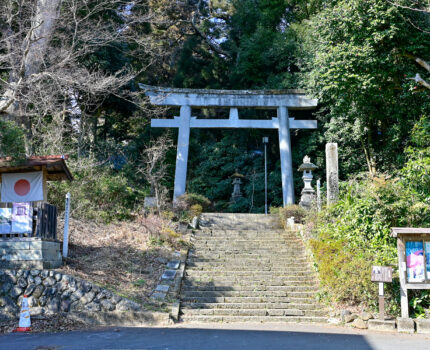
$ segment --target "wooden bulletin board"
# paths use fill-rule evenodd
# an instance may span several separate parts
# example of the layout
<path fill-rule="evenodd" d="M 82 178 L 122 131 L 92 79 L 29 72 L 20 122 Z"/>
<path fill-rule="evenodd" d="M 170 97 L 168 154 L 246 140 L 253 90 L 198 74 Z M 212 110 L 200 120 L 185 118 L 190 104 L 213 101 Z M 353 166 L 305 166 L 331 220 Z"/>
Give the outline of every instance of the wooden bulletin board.
<path fill-rule="evenodd" d="M 408 301 L 408 289 L 430 289 L 430 228 L 392 228 L 391 236 L 397 238 L 398 262 L 401 298 L 401 314 L 402 318 L 409 318 Z"/>

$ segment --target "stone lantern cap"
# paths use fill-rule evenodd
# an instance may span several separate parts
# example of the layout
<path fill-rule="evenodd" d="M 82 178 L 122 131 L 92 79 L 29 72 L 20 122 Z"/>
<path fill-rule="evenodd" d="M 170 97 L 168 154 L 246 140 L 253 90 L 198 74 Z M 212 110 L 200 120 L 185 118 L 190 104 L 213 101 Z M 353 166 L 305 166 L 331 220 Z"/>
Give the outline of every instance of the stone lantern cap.
<path fill-rule="evenodd" d="M 236 170 L 234 174 L 229 177 L 234 178 L 244 179 L 245 177 L 244 175 L 239 173 L 237 169 Z"/>
<path fill-rule="evenodd" d="M 316 165 L 310 162 L 310 157 L 309 157 L 306 155 L 303 160 L 303 164 L 299 167 L 298 171 L 310 171 L 314 170 L 318 168 Z"/>

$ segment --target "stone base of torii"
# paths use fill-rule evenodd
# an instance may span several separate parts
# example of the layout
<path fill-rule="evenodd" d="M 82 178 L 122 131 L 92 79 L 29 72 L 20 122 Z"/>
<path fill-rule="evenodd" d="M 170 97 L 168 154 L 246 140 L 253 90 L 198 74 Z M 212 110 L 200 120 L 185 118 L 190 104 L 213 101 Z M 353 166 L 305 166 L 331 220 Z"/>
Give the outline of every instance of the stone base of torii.
<path fill-rule="evenodd" d="M 294 195 L 292 157 L 290 129 L 317 129 L 317 120 L 297 120 L 289 117 L 289 109 L 303 110 L 316 108 L 318 100 L 307 98 L 303 90 L 218 90 L 196 89 L 161 88 L 140 84 L 140 88 L 144 90 L 152 104 L 166 106 L 180 106 L 180 116 L 169 119 L 151 119 L 151 127 L 164 127 L 179 128 L 177 150 L 174 191 L 174 200 L 186 192 L 186 183 L 190 128 L 240 128 L 277 129 L 279 134 L 279 141 L 283 197 L 283 206 L 294 204 Z M 253 108 L 276 109 L 278 115 L 270 120 L 249 120 L 239 119 L 238 108 Z M 230 108 L 229 119 L 199 119 L 191 116 L 192 108 L 226 108 Z"/>

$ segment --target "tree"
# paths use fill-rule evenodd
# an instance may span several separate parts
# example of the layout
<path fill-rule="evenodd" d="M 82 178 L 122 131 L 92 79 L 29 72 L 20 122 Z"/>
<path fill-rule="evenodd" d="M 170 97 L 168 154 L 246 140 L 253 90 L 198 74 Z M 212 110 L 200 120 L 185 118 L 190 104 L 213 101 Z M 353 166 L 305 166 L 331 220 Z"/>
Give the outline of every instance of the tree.
<path fill-rule="evenodd" d="M 148 38 L 148 23 L 155 20 L 155 15 L 148 9 L 146 1 L 101 0 L 25 0 L 3 0 L 0 6 L 0 116 L 14 120 L 26 130 L 27 140 L 27 153 L 32 153 L 39 142 L 39 148 L 45 148 L 43 137 L 38 137 L 49 129 L 51 136 L 55 136 L 57 140 L 50 139 L 49 143 L 64 146 L 63 138 L 66 132 L 70 134 L 77 133 L 79 138 L 92 128 L 88 115 L 93 115 L 108 96 L 116 95 L 132 103 L 129 91 L 125 92 L 124 87 L 148 65 L 158 50 Z M 132 52 L 140 55 L 141 61 L 139 69 L 125 61 L 116 67 L 102 60 L 108 50 L 130 57 Z"/>
<path fill-rule="evenodd" d="M 167 153 L 173 145 L 170 135 L 164 133 L 164 135 L 151 142 L 148 147 L 143 150 L 141 166 L 140 170 L 151 187 L 151 190 L 155 196 L 158 210 L 167 202 L 168 191 L 162 182 L 166 180 L 168 165 L 165 160 Z"/>
<path fill-rule="evenodd" d="M 403 151 L 413 124 L 421 114 L 429 112 L 428 94 L 416 90 L 408 77 L 416 68 L 406 54 L 424 57 L 430 55 L 430 37 L 418 31 L 405 18 L 403 10 L 383 0 L 355 1 L 333 1 L 300 27 L 296 25 L 296 30 L 302 43 L 300 67 L 306 74 L 304 84 L 308 91 L 316 95 L 323 107 L 320 116 L 326 127 L 325 140 L 339 142 L 345 158 L 343 162 L 344 171 L 348 173 L 360 170 L 356 163 L 366 164 L 369 173 L 374 174 L 376 170 L 388 170 L 392 167 L 399 167 L 405 160 Z"/>

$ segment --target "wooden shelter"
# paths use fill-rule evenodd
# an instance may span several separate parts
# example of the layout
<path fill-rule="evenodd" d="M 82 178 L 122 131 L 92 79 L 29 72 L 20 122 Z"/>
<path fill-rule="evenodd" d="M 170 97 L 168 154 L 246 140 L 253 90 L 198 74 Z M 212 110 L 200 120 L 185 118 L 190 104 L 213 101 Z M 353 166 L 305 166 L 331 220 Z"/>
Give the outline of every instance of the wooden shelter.
<path fill-rule="evenodd" d="M 43 171 L 44 202 L 47 202 L 47 181 L 58 181 L 67 180 L 72 181 L 73 177 L 68 168 L 65 161 L 69 158 L 67 155 L 52 155 L 48 156 L 33 156 L 21 161 L 22 160 L 15 160 L 10 157 L 0 158 L 0 185 L 1 183 L 1 175 L 7 173 L 19 173 L 37 171 Z"/>
<path fill-rule="evenodd" d="M 17 174 L 23 178 L 32 174 L 38 173 L 41 184 L 37 201 L 24 200 L 20 203 L 13 201 L 10 196 L 6 199 L 0 198 L 4 202 L 0 202 L 0 249 L 0 268 L 56 268 L 62 265 L 62 256 L 60 248 L 60 243 L 57 239 L 57 208 L 47 202 L 47 181 L 74 180 L 66 164 L 67 156 L 57 155 L 50 156 L 35 156 L 24 159 L 0 158 L 0 185 L 10 186 L 10 177 Z M 15 185 L 22 181 L 18 180 Z M 24 225 L 19 227 L 23 222 L 24 219 Z M 15 189 L 15 193 L 20 193 Z"/>

